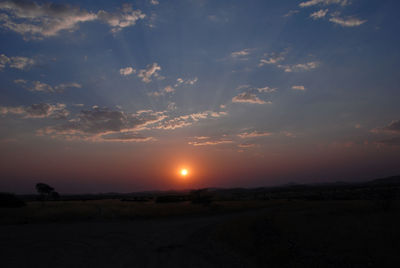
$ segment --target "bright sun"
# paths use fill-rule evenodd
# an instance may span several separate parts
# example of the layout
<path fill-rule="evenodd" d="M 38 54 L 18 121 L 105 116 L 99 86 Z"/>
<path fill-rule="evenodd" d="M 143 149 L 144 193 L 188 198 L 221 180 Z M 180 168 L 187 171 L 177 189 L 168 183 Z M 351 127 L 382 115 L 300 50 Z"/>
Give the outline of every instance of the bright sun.
<path fill-rule="evenodd" d="M 188 170 L 186 169 L 181 169 L 180 174 L 183 176 L 187 176 L 188 174 Z"/>

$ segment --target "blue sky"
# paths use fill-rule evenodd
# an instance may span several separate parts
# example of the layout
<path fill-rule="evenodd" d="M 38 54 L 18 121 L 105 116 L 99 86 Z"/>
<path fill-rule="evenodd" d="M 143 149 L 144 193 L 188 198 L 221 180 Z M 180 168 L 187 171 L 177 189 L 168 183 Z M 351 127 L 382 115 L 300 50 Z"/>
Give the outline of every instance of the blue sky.
<path fill-rule="evenodd" d="M 216 186 L 254 186 L 296 181 L 366 178 L 400 172 L 395 163 L 400 151 L 399 62 L 400 58 L 397 11 L 400 4 L 396 1 L 327 0 L 281 1 L 223 1 L 191 0 L 183 1 L 144 0 L 140 1 L 0 1 L 0 143 L 3 165 L 0 170 L 4 188 L 16 191 L 28 191 L 22 185 L 32 179 L 32 172 L 73 192 L 57 172 L 46 168 L 47 159 L 52 158 L 55 166 L 69 166 L 76 171 L 72 181 L 78 184 L 83 167 L 72 167 L 71 159 L 78 159 L 102 166 L 112 176 L 116 190 L 178 187 L 175 183 L 167 183 L 162 174 L 180 165 L 191 165 L 198 175 L 198 181 L 184 187 Z M 114 159 L 126 159 L 127 155 L 141 159 L 134 164 L 139 172 L 129 177 L 128 162 L 116 172 Z M 176 159 L 164 170 L 144 171 L 142 163 L 164 163 Z M 242 163 L 240 170 L 256 179 L 248 181 L 234 177 L 240 173 L 230 163 Z M 374 170 L 363 169 L 363 164 L 378 162 Z M 99 180 L 95 172 L 89 176 L 88 185 Z M 267 165 L 282 166 L 272 172 L 265 169 Z M 160 178 L 153 181 L 142 178 L 153 175 Z M 98 163 L 93 159 L 95 155 L 104 157 Z M 297 168 L 296 176 L 286 170 Z M 327 160 L 315 167 L 321 157 Z M 221 170 L 209 167 L 221 165 Z M 346 165 L 354 161 L 353 168 Z M 213 172 L 198 172 L 209 169 Z"/>

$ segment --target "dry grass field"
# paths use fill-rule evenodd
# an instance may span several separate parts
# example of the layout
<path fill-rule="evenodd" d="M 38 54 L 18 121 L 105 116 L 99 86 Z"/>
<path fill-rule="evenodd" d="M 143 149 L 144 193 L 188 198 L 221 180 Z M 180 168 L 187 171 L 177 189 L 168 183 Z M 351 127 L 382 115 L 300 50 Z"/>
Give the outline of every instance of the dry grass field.
<path fill-rule="evenodd" d="M 118 200 L 89 201 L 29 202 L 25 208 L 0 208 L 1 221 L 0 244 L 4 257 L 5 267 L 49 267 L 235 267 L 397 267 L 400 263 L 400 229 L 400 204 L 396 200 L 389 209 L 384 209 L 374 200 L 328 201 L 297 201 L 280 200 L 258 201 L 220 201 L 205 205 L 193 204 L 187 201 L 178 203 L 132 202 L 122 202 Z M 55 263 L 41 264 L 43 257 L 58 261 Z M 29 251 L 25 258 L 19 258 L 20 253 Z"/>

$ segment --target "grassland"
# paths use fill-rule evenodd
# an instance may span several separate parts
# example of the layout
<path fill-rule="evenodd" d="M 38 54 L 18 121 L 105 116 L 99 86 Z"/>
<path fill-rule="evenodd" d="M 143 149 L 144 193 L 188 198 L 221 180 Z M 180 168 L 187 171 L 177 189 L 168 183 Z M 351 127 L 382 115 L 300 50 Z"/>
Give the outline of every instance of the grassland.
<path fill-rule="evenodd" d="M 223 213 L 237 212 L 252 209 L 265 208 L 282 204 L 282 201 L 276 201 L 270 202 L 250 200 L 248 201 L 227 201 L 215 202 L 209 205 L 193 204 L 190 201 L 173 203 L 157 203 L 153 201 L 149 202 L 126 202 L 110 199 L 112 200 L 69 201 L 51 201 L 41 202 L 39 201 L 27 202 L 27 206 L 20 208 L 0 208 L 0 224 L 22 224 L 37 223 L 60 222 L 85 221 L 129 220 L 144 219 L 151 219 L 175 217 L 211 215 Z"/>
<path fill-rule="evenodd" d="M 135 262 L 146 267 L 158 267 L 166 262 L 172 267 L 181 267 L 182 262 L 191 267 L 220 267 L 225 264 L 231 267 L 397 267 L 400 263 L 400 204 L 398 200 L 393 201 L 389 209 L 383 207 L 375 200 L 335 200 L 325 201 L 283 200 L 256 200 L 216 201 L 206 205 L 192 203 L 188 201 L 176 203 L 136 202 L 123 202 L 119 200 L 28 202 L 27 206 L 20 208 L 0 208 L 0 219 L 4 233 L 1 233 L 3 249 L 8 252 L 9 263 L 18 265 L 13 267 L 24 267 L 24 260 L 17 257 L 22 247 L 31 248 L 31 241 L 35 241 L 46 252 L 56 259 L 60 251 L 66 256 L 65 263 L 72 266 L 84 260 L 89 267 L 95 263 L 97 267 L 107 267 L 107 263 L 119 262 L 123 268 L 127 263 Z M 36 263 L 41 253 L 34 250 L 28 259 L 32 263 Z M 74 253 L 82 251 L 88 252 L 84 256 Z M 81 249 L 74 247 L 69 248 L 69 244 L 78 245 Z M 112 247 L 98 246 L 112 243 Z M 144 252 L 140 255 L 129 252 Z M 60 267 L 67 267 L 60 261 Z M 123 257 L 121 251 L 128 252 Z M 181 256 L 191 256 L 182 260 Z"/>

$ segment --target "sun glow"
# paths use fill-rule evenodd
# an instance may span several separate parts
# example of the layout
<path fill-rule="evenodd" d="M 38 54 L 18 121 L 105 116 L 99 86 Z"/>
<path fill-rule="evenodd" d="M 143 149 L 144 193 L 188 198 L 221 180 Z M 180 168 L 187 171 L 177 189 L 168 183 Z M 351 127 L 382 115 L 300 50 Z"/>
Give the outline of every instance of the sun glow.
<path fill-rule="evenodd" d="M 186 169 L 181 169 L 180 172 L 181 176 L 187 176 L 188 174 L 188 170 Z"/>

